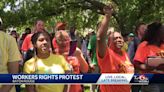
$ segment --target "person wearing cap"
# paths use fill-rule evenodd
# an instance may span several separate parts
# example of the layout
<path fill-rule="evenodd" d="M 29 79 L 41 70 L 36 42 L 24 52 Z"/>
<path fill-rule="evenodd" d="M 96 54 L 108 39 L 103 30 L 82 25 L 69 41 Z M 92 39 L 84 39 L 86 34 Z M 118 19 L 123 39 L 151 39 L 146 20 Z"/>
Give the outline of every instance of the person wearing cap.
<path fill-rule="evenodd" d="M 128 37 L 129 36 L 130 37 L 134 37 L 134 34 L 133 33 L 129 33 Z"/>
<path fill-rule="evenodd" d="M 21 60 L 20 56 L 20 52 L 19 52 L 17 44 L 15 38 L 14 38 L 8 34 L 4 32 L 3 28 L 2 27 L 2 21 L 0 18 L 0 74 L 14 74 L 18 73 L 19 67 L 19 61 Z M 0 84 L 0 92 L 16 92 L 15 87 L 16 86 L 10 85 L 4 85 Z"/>
<path fill-rule="evenodd" d="M 133 33 L 129 33 L 128 38 L 128 43 L 130 43 L 134 38 L 134 34 Z"/>
<path fill-rule="evenodd" d="M 55 27 L 56 30 L 65 30 L 66 29 L 66 25 L 68 25 L 64 22 L 58 22 Z"/>
<path fill-rule="evenodd" d="M 134 35 L 133 33 L 129 33 L 129 35 L 127 37 L 127 42 L 126 40 L 127 48 L 126 52 L 128 52 L 128 48 L 130 43 L 132 42 L 130 41 L 133 41 L 135 36 Z"/>

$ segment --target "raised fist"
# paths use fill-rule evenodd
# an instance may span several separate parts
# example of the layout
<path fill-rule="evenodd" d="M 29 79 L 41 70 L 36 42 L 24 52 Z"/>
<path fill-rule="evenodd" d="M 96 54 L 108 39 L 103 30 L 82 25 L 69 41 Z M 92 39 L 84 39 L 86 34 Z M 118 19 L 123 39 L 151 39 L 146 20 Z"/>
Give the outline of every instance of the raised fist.
<path fill-rule="evenodd" d="M 103 13 L 111 16 L 113 13 L 113 6 L 111 5 L 107 5 L 109 6 L 105 6 L 103 10 L 105 12 Z"/>

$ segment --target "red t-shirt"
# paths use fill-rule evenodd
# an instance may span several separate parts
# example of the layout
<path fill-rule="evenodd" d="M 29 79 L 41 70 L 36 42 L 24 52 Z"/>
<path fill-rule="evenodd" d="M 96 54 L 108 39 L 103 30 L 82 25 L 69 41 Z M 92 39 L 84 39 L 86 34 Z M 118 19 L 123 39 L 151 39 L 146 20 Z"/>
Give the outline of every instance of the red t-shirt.
<path fill-rule="evenodd" d="M 164 44 L 159 47 L 158 47 L 154 45 L 147 45 L 147 42 L 145 41 L 141 43 L 140 43 L 137 49 L 134 59 L 134 61 L 138 61 L 142 63 L 146 63 L 145 62 L 147 59 L 147 57 L 152 56 L 158 56 L 156 54 L 161 51 L 164 50 Z"/>
<path fill-rule="evenodd" d="M 22 45 L 21 50 L 26 52 L 28 49 L 33 48 L 32 41 L 31 43 L 31 38 L 33 34 L 28 34 L 24 40 Z"/>
<path fill-rule="evenodd" d="M 52 52 L 57 53 L 58 53 L 59 50 L 58 45 L 56 42 L 56 38 L 54 37 L 52 41 L 52 43 L 54 51 Z"/>
<path fill-rule="evenodd" d="M 58 48 L 58 46 L 56 42 L 56 38 L 54 37 L 52 41 L 53 47 L 54 49 Z"/>
<path fill-rule="evenodd" d="M 102 58 L 99 57 L 97 53 L 97 55 L 98 63 L 102 74 L 103 73 L 134 73 L 134 67 L 131 63 L 126 53 L 126 52 L 123 51 L 123 55 L 122 56 L 117 54 L 118 53 L 115 53 L 112 49 L 108 48 L 107 49 L 105 53 L 105 56 Z M 100 88 L 101 92 L 130 92 L 131 88 L 131 86 L 129 85 L 100 85 Z"/>
<path fill-rule="evenodd" d="M 163 44 L 159 47 L 158 47 L 154 45 L 147 45 L 149 44 L 145 41 L 141 43 L 140 43 L 138 47 L 134 58 L 134 62 L 137 62 L 146 63 L 147 58 L 153 56 L 157 56 L 157 53 L 163 51 L 164 51 L 164 44 Z"/>

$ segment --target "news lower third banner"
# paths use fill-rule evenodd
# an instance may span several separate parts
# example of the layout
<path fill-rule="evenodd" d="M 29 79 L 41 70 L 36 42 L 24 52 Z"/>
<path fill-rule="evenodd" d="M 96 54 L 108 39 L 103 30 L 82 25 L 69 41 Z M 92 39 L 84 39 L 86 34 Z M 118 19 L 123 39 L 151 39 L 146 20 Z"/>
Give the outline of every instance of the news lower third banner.
<path fill-rule="evenodd" d="M 83 84 L 104 84 L 121 85 L 119 84 L 128 85 L 147 85 L 153 83 L 164 83 L 164 74 L 0 74 L 0 84 L 35 84 L 72 84 L 76 83 Z"/>

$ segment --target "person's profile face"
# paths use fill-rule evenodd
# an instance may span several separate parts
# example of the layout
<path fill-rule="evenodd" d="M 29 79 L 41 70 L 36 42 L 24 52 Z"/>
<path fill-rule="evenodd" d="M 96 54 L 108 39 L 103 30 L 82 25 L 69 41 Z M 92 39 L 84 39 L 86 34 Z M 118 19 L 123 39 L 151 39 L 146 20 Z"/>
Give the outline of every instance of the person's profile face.
<path fill-rule="evenodd" d="M 147 30 L 147 25 L 140 25 L 140 26 L 138 30 L 138 31 L 140 35 L 144 35 L 145 33 L 146 28 Z"/>
<path fill-rule="evenodd" d="M 47 36 L 49 35 L 44 34 L 40 34 L 36 42 L 35 46 L 37 49 L 38 53 L 49 53 L 51 45 L 50 37 Z"/>

